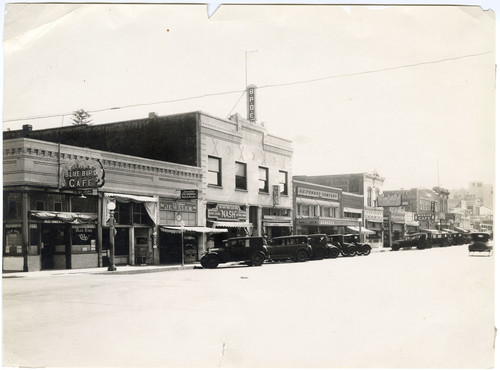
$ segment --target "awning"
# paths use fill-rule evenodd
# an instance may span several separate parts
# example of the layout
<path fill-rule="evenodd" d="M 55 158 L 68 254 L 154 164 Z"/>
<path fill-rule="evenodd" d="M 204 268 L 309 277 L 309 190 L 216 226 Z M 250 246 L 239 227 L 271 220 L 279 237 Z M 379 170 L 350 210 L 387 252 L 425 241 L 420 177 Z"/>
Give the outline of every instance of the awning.
<path fill-rule="evenodd" d="M 376 232 L 365 228 L 363 227 L 361 227 L 361 234 L 376 234 Z M 359 227 L 349 226 L 347 226 L 348 229 L 354 232 L 359 233 L 360 229 Z"/>
<path fill-rule="evenodd" d="M 183 227 L 175 226 L 160 226 L 160 230 L 164 232 L 171 233 L 178 233 L 187 232 L 210 233 L 221 233 L 228 232 L 228 230 L 223 228 L 212 228 L 201 226 L 187 226 Z"/>
<path fill-rule="evenodd" d="M 248 222 L 241 222 L 221 221 L 213 221 L 213 228 L 218 227 L 237 228 L 248 228 L 253 227 L 253 224 Z"/>
<path fill-rule="evenodd" d="M 302 204 L 309 205 L 313 205 L 315 206 L 319 204 L 313 199 L 297 197 L 297 203 Z"/>
<path fill-rule="evenodd" d="M 420 231 L 425 232 L 432 233 L 434 234 L 439 233 L 439 230 L 433 229 L 420 229 Z"/>
<path fill-rule="evenodd" d="M 408 221 L 407 220 L 406 225 L 411 226 L 413 226 L 418 227 L 420 225 L 418 221 Z"/>
<path fill-rule="evenodd" d="M 442 230 L 449 233 L 454 233 L 457 231 L 455 231 L 448 229 L 443 228 Z"/>
<path fill-rule="evenodd" d="M 293 227 L 292 223 L 290 222 L 268 222 L 264 221 L 263 224 L 263 226 L 268 227 Z"/>
<path fill-rule="evenodd" d="M 465 229 L 455 226 L 455 228 L 456 230 L 461 232 L 468 233 L 471 231 L 466 229 Z"/>
<path fill-rule="evenodd" d="M 56 220 L 72 224 L 80 224 L 89 223 L 96 220 L 98 218 L 97 214 L 89 213 L 60 212 L 38 211 L 30 211 L 31 216 L 43 220 Z"/>
<path fill-rule="evenodd" d="M 126 194 L 110 193 L 104 193 L 102 209 L 102 222 L 103 226 L 109 226 L 110 213 L 108 210 L 108 204 L 111 202 L 129 203 L 130 202 L 143 203 L 147 213 L 156 226 L 159 222 L 159 196 L 142 196 Z"/>
<path fill-rule="evenodd" d="M 343 208 L 344 214 L 345 212 L 352 213 L 357 213 L 361 214 L 363 210 L 359 209 L 345 207 Z"/>

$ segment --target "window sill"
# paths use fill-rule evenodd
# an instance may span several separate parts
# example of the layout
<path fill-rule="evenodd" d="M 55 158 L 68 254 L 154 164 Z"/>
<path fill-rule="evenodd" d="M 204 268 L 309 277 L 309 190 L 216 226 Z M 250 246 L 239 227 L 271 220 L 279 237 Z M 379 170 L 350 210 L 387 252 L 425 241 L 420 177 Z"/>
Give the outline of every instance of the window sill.
<path fill-rule="evenodd" d="M 243 189 L 235 188 L 235 191 L 248 193 L 248 190 L 247 189 Z"/>
<path fill-rule="evenodd" d="M 259 194 L 265 195 L 269 195 L 271 193 L 259 190 Z"/>
<path fill-rule="evenodd" d="M 208 187 L 213 188 L 223 189 L 223 187 L 219 185 L 209 184 L 208 183 Z"/>

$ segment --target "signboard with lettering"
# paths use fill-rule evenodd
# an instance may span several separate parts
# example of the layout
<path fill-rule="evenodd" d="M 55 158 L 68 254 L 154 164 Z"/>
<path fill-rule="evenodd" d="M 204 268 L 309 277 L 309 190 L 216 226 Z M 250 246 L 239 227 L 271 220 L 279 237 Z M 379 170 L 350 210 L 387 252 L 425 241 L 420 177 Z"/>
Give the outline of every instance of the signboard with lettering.
<path fill-rule="evenodd" d="M 89 189 L 102 187 L 104 184 L 104 177 L 105 173 L 102 165 L 99 161 L 95 160 L 83 159 L 69 162 L 61 166 L 60 179 L 60 188 L 81 189 Z"/>
<path fill-rule="evenodd" d="M 280 186 L 278 185 L 273 185 L 273 205 L 279 205 L 280 203 Z"/>
<path fill-rule="evenodd" d="M 183 189 L 185 190 L 180 190 L 181 194 L 181 199 L 198 199 L 198 190 L 196 189 Z"/>
<path fill-rule="evenodd" d="M 339 200 L 339 194 L 337 193 L 328 192 L 311 189 L 299 187 L 297 189 L 297 195 L 300 196 L 302 195 L 307 196 L 322 198 L 332 200 Z"/>
<path fill-rule="evenodd" d="M 187 212 L 197 212 L 197 207 L 196 203 L 183 202 L 175 201 L 160 201 L 160 210 L 163 211 Z"/>
<path fill-rule="evenodd" d="M 255 94 L 256 86 L 252 85 L 247 86 L 247 105 L 248 103 L 247 109 L 248 117 L 247 115 L 248 120 L 253 122 L 256 121 L 256 111 L 255 98 Z"/>
<path fill-rule="evenodd" d="M 217 204 L 215 207 L 207 209 L 207 217 L 218 220 L 246 220 L 246 211 L 241 209 L 240 206 L 236 205 L 221 204 Z"/>
<path fill-rule="evenodd" d="M 433 214 L 415 214 L 415 220 L 418 221 L 434 221 L 435 217 L 435 215 Z"/>
<path fill-rule="evenodd" d="M 377 205 L 380 207 L 394 207 L 401 206 L 402 202 L 402 199 L 401 194 L 382 194 L 378 196 L 377 201 Z"/>

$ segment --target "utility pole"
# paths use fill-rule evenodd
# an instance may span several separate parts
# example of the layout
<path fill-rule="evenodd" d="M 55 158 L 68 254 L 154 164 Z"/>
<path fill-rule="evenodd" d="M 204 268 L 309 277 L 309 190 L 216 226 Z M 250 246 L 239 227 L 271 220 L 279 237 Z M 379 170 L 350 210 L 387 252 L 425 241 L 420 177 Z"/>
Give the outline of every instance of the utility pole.
<path fill-rule="evenodd" d="M 246 50 L 245 53 L 245 89 L 246 89 L 248 85 L 247 72 L 247 63 L 248 57 L 250 54 L 258 52 L 258 50 L 249 50 L 251 51 Z"/>

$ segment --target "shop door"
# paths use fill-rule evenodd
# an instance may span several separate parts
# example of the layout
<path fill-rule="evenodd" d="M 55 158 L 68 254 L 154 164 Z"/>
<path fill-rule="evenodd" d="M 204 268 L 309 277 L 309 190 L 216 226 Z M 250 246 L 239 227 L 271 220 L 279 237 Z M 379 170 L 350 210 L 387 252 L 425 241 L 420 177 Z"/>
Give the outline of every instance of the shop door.
<path fill-rule="evenodd" d="M 64 254 L 66 248 L 63 249 L 60 247 L 65 245 L 64 230 L 63 226 L 59 225 L 44 224 L 42 227 L 42 233 L 41 264 L 41 269 L 46 270 L 55 269 L 55 264 L 56 246 L 59 246 L 59 254 Z"/>
<path fill-rule="evenodd" d="M 125 264 L 128 263 L 128 258 L 130 251 L 129 228 L 116 227 L 115 244 L 115 263 Z"/>
<path fill-rule="evenodd" d="M 135 231 L 135 241 L 134 248 L 135 260 L 136 258 L 135 264 L 145 264 L 149 262 L 149 228 L 137 228 L 133 231 Z"/>

